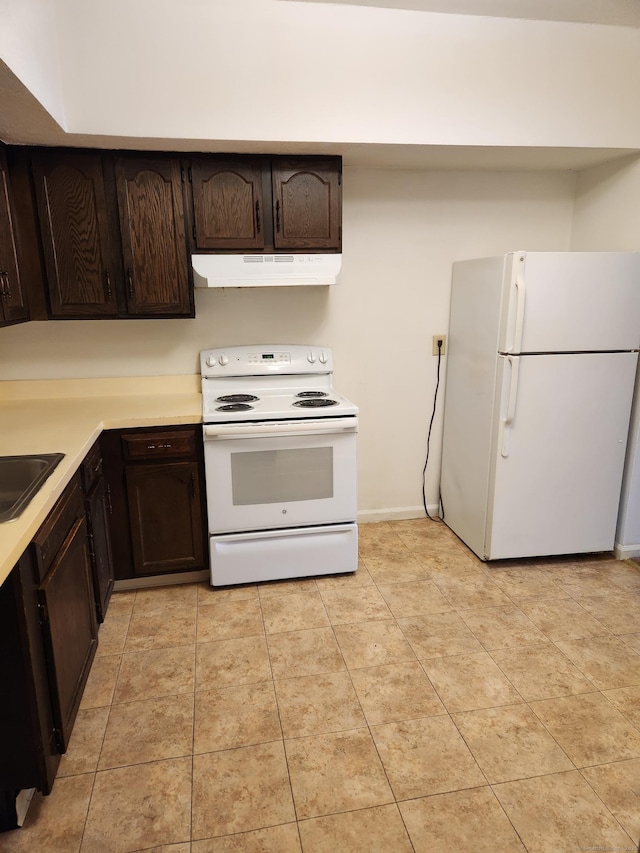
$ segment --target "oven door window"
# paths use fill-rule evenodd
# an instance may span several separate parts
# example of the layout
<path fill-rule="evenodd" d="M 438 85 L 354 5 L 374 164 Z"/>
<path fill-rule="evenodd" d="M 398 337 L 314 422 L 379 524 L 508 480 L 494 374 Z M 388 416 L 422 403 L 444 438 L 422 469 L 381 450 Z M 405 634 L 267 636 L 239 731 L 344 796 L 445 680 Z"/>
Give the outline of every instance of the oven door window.
<path fill-rule="evenodd" d="M 243 506 L 274 503 L 284 503 L 332 498 L 334 493 L 333 472 L 333 446 L 290 449 L 250 451 L 231 453 L 232 502 L 234 506 Z"/>

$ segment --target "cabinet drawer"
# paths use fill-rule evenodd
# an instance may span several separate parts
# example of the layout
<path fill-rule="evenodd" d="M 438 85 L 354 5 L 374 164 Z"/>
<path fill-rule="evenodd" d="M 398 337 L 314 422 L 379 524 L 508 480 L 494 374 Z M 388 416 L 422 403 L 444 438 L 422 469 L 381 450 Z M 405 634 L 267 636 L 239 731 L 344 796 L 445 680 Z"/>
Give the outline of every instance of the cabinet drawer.
<path fill-rule="evenodd" d="M 33 539 L 37 571 L 39 580 L 43 579 L 77 519 L 84 517 L 84 510 L 83 499 L 79 483 L 79 475 L 76 474 Z"/>
<path fill-rule="evenodd" d="M 81 465 L 81 472 L 82 484 L 85 494 L 88 494 L 95 482 L 99 479 L 102 473 L 103 462 L 98 440 L 87 454 Z"/>
<path fill-rule="evenodd" d="M 147 459 L 184 458 L 195 456 L 196 451 L 195 436 L 194 432 L 190 430 L 181 430 L 179 431 L 163 431 L 143 433 L 136 433 L 122 436 L 124 455 L 126 459 L 135 460 Z"/>

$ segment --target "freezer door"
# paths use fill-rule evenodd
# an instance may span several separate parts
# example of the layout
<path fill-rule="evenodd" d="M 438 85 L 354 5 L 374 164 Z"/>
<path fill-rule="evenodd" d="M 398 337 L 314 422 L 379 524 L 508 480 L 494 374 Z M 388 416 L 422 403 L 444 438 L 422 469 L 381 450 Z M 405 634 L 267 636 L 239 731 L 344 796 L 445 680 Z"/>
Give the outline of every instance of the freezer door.
<path fill-rule="evenodd" d="M 579 354 L 500 357 L 498 367 L 498 392 L 501 405 L 493 447 L 484 556 L 493 559 L 608 551 L 613 548 L 637 359 L 637 353 L 590 353 Z"/>
<path fill-rule="evenodd" d="M 508 254 L 505 269 L 502 320 L 498 350 L 507 353 L 578 352 L 638 349 L 640 341 L 640 253 L 565 252 L 561 253 L 520 252 Z"/>

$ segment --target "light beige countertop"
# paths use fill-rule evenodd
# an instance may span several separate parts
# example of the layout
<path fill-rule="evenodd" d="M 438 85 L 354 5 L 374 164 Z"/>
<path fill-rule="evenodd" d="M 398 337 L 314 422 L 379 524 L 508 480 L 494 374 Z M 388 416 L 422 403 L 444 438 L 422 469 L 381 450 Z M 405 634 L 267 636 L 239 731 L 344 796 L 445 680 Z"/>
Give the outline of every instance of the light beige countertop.
<path fill-rule="evenodd" d="M 199 375 L 105 379 L 15 381 L 0 382 L 0 456 L 62 452 L 65 456 L 21 515 L 13 521 L 0 523 L 0 584 L 5 580 L 43 522 L 100 433 L 106 429 L 200 423 L 202 419 L 202 405 Z"/>

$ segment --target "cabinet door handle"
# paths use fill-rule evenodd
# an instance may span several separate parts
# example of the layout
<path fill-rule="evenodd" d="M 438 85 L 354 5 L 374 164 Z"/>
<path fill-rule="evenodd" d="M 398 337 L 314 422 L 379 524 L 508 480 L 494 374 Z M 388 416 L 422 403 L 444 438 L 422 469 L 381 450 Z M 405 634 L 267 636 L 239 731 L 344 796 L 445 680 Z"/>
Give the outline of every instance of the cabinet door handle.
<path fill-rule="evenodd" d="M 134 296 L 133 277 L 133 273 L 131 268 L 128 268 L 127 271 L 128 286 L 129 290 L 129 294 L 132 298 Z"/>
<path fill-rule="evenodd" d="M 112 294 L 112 290 L 110 273 L 108 269 L 105 271 L 105 275 L 107 287 L 107 295 L 109 299 L 111 298 Z"/>
<path fill-rule="evenodd" d="M 7 300 L 11 300 L 11 289 L 9 273 L 5 270 L 4 276 L 5 282 L 5 286 L 4 295 Z"/>
<path fill-rule="evenodd" d="M 278 200 L 277 199 L 275 207 L 276 211 L 276 231 L 280 233 L 280 201 Z"/>
<path fill-rule="evenodd" d="M 4 270 L 0 270 L 0 297 L 6 299 L 10 295 L 8 273 Z"/>
<path fill-rule="evenodd" d="M 195 500 L 196 496 L 196 476 L 194 472 L 192 472 L 191 477 L 192 492 L 192 496 Z"/>
<path fill-rule="evenodd" d="M 107 508 L 109 515 L 113 515 L 113 511 L 111 495 L 111 490 L 109 485 L 107 485 L 105 493 L 106 497 L 107 504 Z"/>
<path fill-rule="evenodd" d="M 258 234 L 260 233 L 261 229 L 260 206 L 261 205 L 258 199 L 255 204 L 256 214 L 256 229 Z"/>

